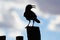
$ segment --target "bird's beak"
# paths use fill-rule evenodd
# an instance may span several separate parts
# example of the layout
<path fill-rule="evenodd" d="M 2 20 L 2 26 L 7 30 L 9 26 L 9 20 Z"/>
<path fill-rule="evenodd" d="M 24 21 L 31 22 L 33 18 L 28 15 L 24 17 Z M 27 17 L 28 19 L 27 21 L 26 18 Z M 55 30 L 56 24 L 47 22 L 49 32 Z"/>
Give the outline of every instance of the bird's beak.
<path fill-rule="evenodd" d="M 36 8 L 35 5 L 32 5 L 33 8 Z"/>

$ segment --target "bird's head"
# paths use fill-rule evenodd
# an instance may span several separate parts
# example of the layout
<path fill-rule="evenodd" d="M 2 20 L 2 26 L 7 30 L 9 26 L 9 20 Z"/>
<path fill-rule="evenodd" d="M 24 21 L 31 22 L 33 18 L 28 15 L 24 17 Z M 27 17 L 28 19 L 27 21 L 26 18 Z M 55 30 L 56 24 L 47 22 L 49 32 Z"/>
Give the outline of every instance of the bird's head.
<path fill-rule="evenodd" d="M 28 9 L 36 8 L 35 7 L 35 5 L 32 5 L 30 4 L 25 7 Z"/>

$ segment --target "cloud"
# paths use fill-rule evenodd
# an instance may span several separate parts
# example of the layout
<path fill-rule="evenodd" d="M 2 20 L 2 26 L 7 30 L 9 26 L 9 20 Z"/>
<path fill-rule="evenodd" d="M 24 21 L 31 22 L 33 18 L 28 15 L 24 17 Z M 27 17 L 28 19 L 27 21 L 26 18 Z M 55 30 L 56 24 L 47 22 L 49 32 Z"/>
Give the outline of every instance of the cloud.
<path fill-rule="evenodd" d="M 14 28 L 16 29 L 23 30 L 24 29 L 26 25 L 24 24 L 27 24 L 23 22 L 19 17 L 17 13 L 18 12 L 12 11 L 12 15 L 14 19 Z"/>
<path fill-rule="evenodd" d="M 3 16 L 0 12 L 0 22 L 3 22 L 4 21 Z"/>
<path fill-rule="evenodd" d="M 11 31 L 13 32 L 9 32 L 8 36 L 11 38 L 15 38 L 17 36 L 22 36 L 22 33 L 18 31 Z"/>
<path fill-rule="evenodd" d="M 48 29 L 52 31 L 55 31 L 60 32 L 60 15 L 58 15 L 52 20 L 51 20 L 48 26 Z"/>
<path fill-rule="evenodd" d="M 18 9 L 22 9 L 22 10 L 26 7 L 23 6 L 26 4 L 22 4 L 11 2 L 3 2 L 5 3 L 1 2 L 1 3 L 0 6 L 1 4 L 0 15 L 0 36 L 1 36 L 5 35 L 6 31 L 7 33 L 8 31 L 7 36 L 13 38 L 17 36 L 22 36 L 21 32 L 23 32 L 24 31 L 26 26 L 26 22 L 23 21 L 20 16 L 23 16 L 18 14 L 20 13 L 21 15 L 21 13 L 17 11 L 21 11 Z M 3 8 L 3 6 L 4 6 L 4 7 Z M 23 13 L 24 12 L 22 12 L 22 13 Z"/>
<path fill-rule="evenodd" d="M 15 36 L 20 36 L 21 35 L 22 36 L 21 32 L 23 32 L 25 30 L 26 22 L 25 22 L 19 17 L 23 15 L 18 15 L 20 14 L 18 13 L 22 14 L 19 12 L 17 11 L 21 11 L 18 9 L 22 9 L 22 11 L 25 7 L 25 6 L 24 2 L 23 4 L 13 2 L 1 1 L 0 4 L 1 2 L 0 7 L 1 5 L 0 14 L 0 29 L 1 27 L 0 31 L 0 35 L 5 35 L 6 32 L 8 32 L 7 35 L 8 36 L 12 38 L 17 37 Z M 4 7 L 3 8 L 3 6 L 4 6 Z M 2 26 L 3 26 L 3 27 L 2 28 Z M 5 32 L 4 33 L 4 31 L 5 31 Z"/>
<path fill-rule="evenodd" d="M 33 8 L 32 11 L 35 12 L 36 15 L 46 19 L 51 18 L 49 17 L 53 16 L 47 13 L 42 12 L 44 11 L 39 10 L 38 6 L 35 4 L 36 6 L 36 8 Z"/>
<path fill-rule="evenodd" d="M 2 36 L 6 35 L 4 30 L 1 28 L 0 29 L 0 36 Z"/>
<path fill-rule="evenodd" d="M 23 30 L 26 23 L 23 22 L 19 16 L 17 11 L 20 11 L 18 10 L 18 7 L 19 9 L 24 9 L 25 7 L 24 6 L 25 4 L 23 3 L 23 4 L 20 4 L 20 3 L 15 3 L 15 2 L 7 2 L 7 1 L 1 1 L 1 7 L 2 9 L 1 10 L 3 11 L 0 14 L 2 14 L 0 20 L 1 21 L 0 24 L 4 25 L 5 27 L 4 28 L 10 29 L 9 28 L 15 28 L 15 29 Z M 20 15 L 21 17 L 22 15 Z M 3 2 L 5 2 L 3 3 Z M 3 7 L 4 6 L 4 7 Z M 2 7 L 3 7 L 3 8 Z M 4 21 L 3 20 L 4 20 Z M 3 22 L 2 21 L 3 21 Z M 2 23 L 1 23 L 2 22 Z"/>
<path fill-rule="evenodd" d="M 12 2 L 21 3 L 25 3 L 25 1 L 23 0 L 0 0 L 1 1 L 6 1 L 4 2 L 8 1 L 6 2 Z"/>
<path fill-rule="evenodd" d="M 35 0 L 31 0 L 33 1 L 29 0 L 30 1 L 32 2 L 30 3 L 36 3 L 39 7 L 40 10 L 46 13 L 47 12 L 50 14 L 56 15 L 54 14 L 60 14 L 60 0 L 37 0 L 39 1 Z"/>

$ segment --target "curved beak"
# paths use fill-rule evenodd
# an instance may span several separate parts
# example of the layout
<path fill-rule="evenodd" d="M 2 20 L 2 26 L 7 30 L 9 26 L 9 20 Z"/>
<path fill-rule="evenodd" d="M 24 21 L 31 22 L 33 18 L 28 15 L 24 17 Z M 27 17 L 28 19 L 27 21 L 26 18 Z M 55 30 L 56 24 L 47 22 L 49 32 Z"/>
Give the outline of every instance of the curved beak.
<path fill-rule="evenodd" d="M 31 6 L 34 8 L 36 8 L 36 6 L 34 5 Z"/>

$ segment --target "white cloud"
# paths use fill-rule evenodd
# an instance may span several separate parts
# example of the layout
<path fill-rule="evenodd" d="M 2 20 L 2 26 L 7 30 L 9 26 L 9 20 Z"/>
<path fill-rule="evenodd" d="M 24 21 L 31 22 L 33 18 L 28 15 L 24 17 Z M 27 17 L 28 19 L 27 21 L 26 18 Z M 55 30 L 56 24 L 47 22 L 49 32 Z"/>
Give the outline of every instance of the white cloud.
<path fill-rule="evenodd" d="M 25 3 L 27 1 L 23 0 L 0 0 L 1 1 L 10 2 L 21 3 Z"/>
<path fill-rule="evenodd" d="M 0 22 L 3 22 L 4 20 L 3 16 L 0 12 Z"/>
<path fill-rule="evenodd" d="M 26 22 L 23 21 L 23 20 L 21 20 L 21 19 L 16 11 L 12 10 L 10 14 L 9 11 L 11 8 L 15 8 L 18 9 L 19 8 L 19 9 L 21 8 L 21 9 L 24 9 L 26 5 L 25 5 L 25 3 L 21 4 L 20 3 L 15 3 L 15 2 L 0 1 L 0 6 L 1 6 L 0 13 L 2 14 L 0 15 L 0 21 L 2 21 L 0 22 L 1 23 L 0 25 L 3 24 L 3 25 L 7 25 L 7 27 L 5 26 L 4 27 L 0 26 L 1 29 L 0 29 L 0 36 L 2 36 L 5 35 L 6 32 L 8 33 L 6 34 L 9 37 L 13 38 L 17 36 L 22 36 L 22 34 L 21 34 L 21 30 L 22 32 L 25 30 L 25 27 L 26 25 L 25 26 Z M 3 21 L 3 23 L 1 23 Z M 4 20 L 4 21 L 3 20 Z M 2 27 L 2 28 L 1 27 Z M 5 28 L 5 29 L 4 29 Z M 4 30 L 3 29 L 4 29 Z M 5 32 L 4 32 L 5 31 Z"/>
<path fill-rule="evenodd" d="M 56 16 L 57 17 L 52 20 L 51 21 L 48 26 L 48 30 L 49 29 L 53 31 L 60 31 L 60 15 L 56 15 Z"/>
<path fill-rule="evenodd" d="M 1 2 L 1 5 L 0 6 L 1 6 L 0 13 L 1 15 L 0 15 L 0 21 L 2 21 L 0 22 L 0 25 L 3 24 L 3 25 L 7 25 L 3 27 L 1 25 L 0 28 L 2 27 L 2 30 L 0 29 L 0 35 L 4 35 L 5 33 L 4 30 L 7 32 L 8 31 L 9 33 L 8 33 L 10 37 L 15 37 L 16 36 L 23 35 L 21 34 L 21 31 L 24 31 L 25 30 L 25 27 L 26 25 L 25 24 L 26 24 L 26 22 L 23 22 L 16 11 L 12 10 L 10 14 L 9 11 L 11 8 L 16 8 L 17 10 L 18 8 L 20 9 L 21 8 L 22 9 L 26 8 L 24 6 L 25 6 L 25 4 L 14 3 L 14 2 Z M 12 30 L 17 30 L 17 31 L 12 31 Z M 3 22 L 1 23 L 1 22 Z M 4 29 L 4 28 L 6 28 Z M 3 21 L 4 20 L 4 21 Z M 3 29 L 4 29 L 4 30 Z M 6 29 L 6 30 L 5 30 Z M 11 32 L 10 32 L 11 31 Z M 9 34 L 10 33 L 10 34 Z"/>
<path fill-rule="evenodd" d="M 0 16 L 0 21 L 3 21 L 4 20 L 5 24 L 8 25 L 9 27 L 13 27 L 20 30 L 23 30 L 24 27 L 25 25 L 25 23 L 20 18 L 18 14 L 16 11 L 12 10 L 12 12 L 10 14 L 9 11 L 11 8 L 16 8 L 17 9 L 19 8 L 20 9 L 21 8 L 21 9 L 24 9 L 25 8 L 25 4 L 24 3 L 21 4 L 21 3 L 9 2 L 9 1 L 1 1 L 1 5 L 2 7 L 1 7 L 2 9 L 1 10 L 3 11 L 1 13 L 3 16 Z M 13 11 L 14 11 L 14 12 Z M 13 12 L 13 13 L 12 12 Z M 4 19 L 3 19 L 4 18 Z"/>
<path fill-rule="evenodd" d="M 6 1 L 0 3 L 3 5 L 0 5 L 5 7 L 2 7 L 6 10 L 10 9 L 11 8 L 18 8 L 22 9 L 26 6 L 25 5 L 23 2 L 21 5 L 21 3 L 9 2 L 4 2 Z"/>
<path fill-rule="evenodd" d="M 9 32 L 8 36 L 12 38 L 15 38 L 17 36 L 23 36 L 21 32 L 17 31 L 11 31 L 13 32 Z"/>
<path fill-rule="evenodd" d="M 0 36 L 4 36 L 5 35 L 5 31 L 1 28 L 0 29 Z"/>
<path fill-rule="evenodd" d="M 23 30 L 24 29 L 26 25 L 24 24 L 27 24 L 23 22 L 18 15 L 17 12 L 13 11 L 12 14 L 12 15 L 14 19 L 14 28 L 19 30 Z"/>

